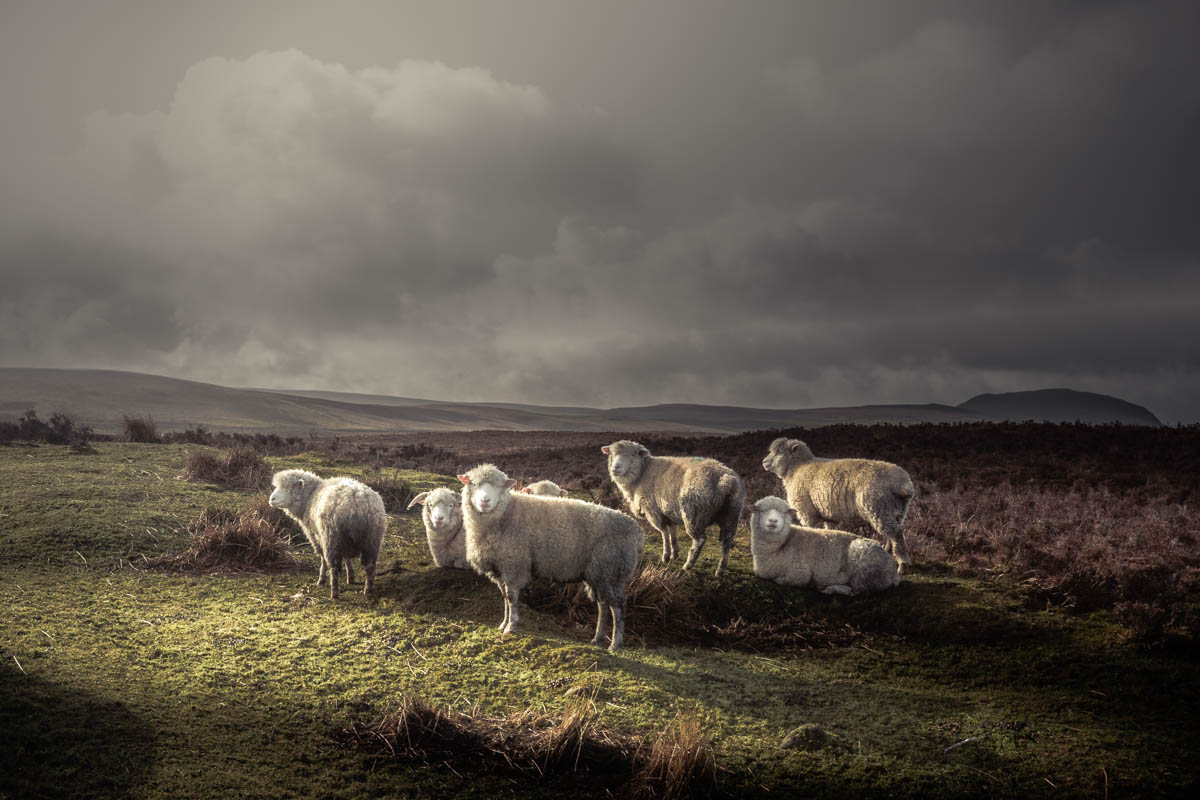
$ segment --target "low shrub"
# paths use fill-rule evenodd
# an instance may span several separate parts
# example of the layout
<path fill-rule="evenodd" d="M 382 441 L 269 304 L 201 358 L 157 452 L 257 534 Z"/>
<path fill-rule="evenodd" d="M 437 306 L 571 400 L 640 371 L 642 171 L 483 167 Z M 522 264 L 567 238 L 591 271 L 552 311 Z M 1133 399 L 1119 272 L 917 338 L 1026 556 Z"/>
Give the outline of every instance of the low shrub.
<path fill-rule="evenodd" d="M 148 561 L 151 568 L 174 572 L 206 573 L 217 572 L 278 572 L 296 570 L 299 565 L 291 552 L 292 534 L 285 516 L 269 505 L 266 497 L 257 497 L 243 509 L 206 508 L 197 519 L 183 527 L 188 543 L 183 551 Z"/>

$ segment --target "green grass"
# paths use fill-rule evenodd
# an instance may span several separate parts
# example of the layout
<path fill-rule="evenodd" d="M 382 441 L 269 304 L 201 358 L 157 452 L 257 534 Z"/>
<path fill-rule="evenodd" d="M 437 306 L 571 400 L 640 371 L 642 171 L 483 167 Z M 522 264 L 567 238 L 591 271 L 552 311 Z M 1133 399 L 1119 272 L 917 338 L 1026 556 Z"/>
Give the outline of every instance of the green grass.
<path fill-rule="evenodd" d="M 1049 796 L 1182 796 L 1195 786 L 1199 668 L 1183 655 L 1137 649 L 1105 613 L 1084 617 L 1027 609 L 1022 599 L 979 581 L 958 579 L 940 565 L 923 565 L 897 589 L 876 597 L 826 598 L 753 579 L 743 531 L 725 581 L 714 580 L 715 539 L 687 584 L 707 620 L 781 624 L 797 616 L 833 630 L 857 630 L 830 648 L 753 650 L 685 637 L 643 648 L 632 620 L 629 647 L 616 656 L 586 644 L 591 630 L 549 612 L 526 608 L 518 635 L 499 636 L 500 598 L 493 586 L 470 573 L 432 568 L 417 513 L 392 515 L 375 598 L 348 591 L 336 604 L 312 585 L 316 565 L 306 545 L 296 546 L 306 571 L 283 575 L 177 576 L 142 570 L 143 560 L 181 548 L 180 526 L 207 505 L 242 506 L 251 495 L 178 480 L 189 447 L 98 443 L 93 454 L 72 454 L 66 447 L 0 448 L 0 796 L 173 797 L 553 796 L 620 788 L 602 776 L 559 775 L 539 781 L 475 762 L 422 764 L 351 749 L 340 732 L 353 722 L 370 723 L 409 692 L 442 706 L 502 715 L 529 707 L 553 715 L 563 709 L 570 685 L 596 686 L 601 725 L 649 739 L 685 711 L 696 708 L 713 740 L 722 789 L 732 795 Z M 818 723 L 831 735 L 826 747 L 813 751 L 778 749 L 786 734 L 801 723 Z M 271 464 L 366 476 L 375 474 L 307 454 Z M 414 490 L 455 483 L 454 478 L 402 472 Z"/>

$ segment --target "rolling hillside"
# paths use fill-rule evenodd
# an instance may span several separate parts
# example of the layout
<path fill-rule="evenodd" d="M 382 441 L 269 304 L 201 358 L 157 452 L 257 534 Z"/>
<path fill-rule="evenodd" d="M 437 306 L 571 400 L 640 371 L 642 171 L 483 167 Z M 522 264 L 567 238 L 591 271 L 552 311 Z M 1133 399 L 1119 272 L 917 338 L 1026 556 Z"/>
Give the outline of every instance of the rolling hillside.
<path fill-rule="evenodd" d="M 650 431 L 688 433 L 727 433 L 786 427 L 816 427 L 833 424 L 936 423 L 999 420 L 1031 420 L 1107 422 L 1156 426 L 1160 421 L 1145 408 L 1111 397 L 1062 389 L 977 396 L 957 407 L 938 404 L 882 405 L 804 409 L 772 409 L 692 404 L 670 404 L 620 408 L 562 407 L 507 403 L 466 403 L 329 391 L 242 389 L 133 372 L 27 368 L 0 368 L 0 419 L 14 419 L 31 408 L 44 418 L 59 411 L 104 433 L 120 429 L 123 415 L 150 415 L 162 430 L 180 430 L 200 423 L 214 430 L 292 434 L 494 430 L 523 431 Z"/>

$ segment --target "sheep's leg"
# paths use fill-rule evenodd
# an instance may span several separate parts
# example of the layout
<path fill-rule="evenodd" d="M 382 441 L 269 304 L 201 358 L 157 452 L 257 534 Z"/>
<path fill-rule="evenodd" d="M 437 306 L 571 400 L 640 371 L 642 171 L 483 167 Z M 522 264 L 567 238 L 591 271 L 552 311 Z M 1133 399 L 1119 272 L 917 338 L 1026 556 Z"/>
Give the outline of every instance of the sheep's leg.
<path fill-rule="evenodd" d="M 352 566 L 352 560 L 346 557 L 345 561 L 346 583 L 351 584 L 355 582 L 354 572 Z"/>
<path fill-rule="evenodd" d="M 326 574 L 326 568 L 327 562 L 325 550 L 314 543 L 314 549 L 317 555 L 319 564 L 318 575 L 316 582 L 317 587 L 321 585 L 325 582 Z"/>
<path fill-rule="evenodd" d="M 649 525 L 660 534 L 663 544 L 662 563 L 667 564 L 676 557 L 675 537 L 673 526 L 663 517 L 647 516 L 646 520 Z"/>
<path fill-rule="evenodd" d="M 510 615 L 510 608 L 509 595 L 507 585 L 502 582 L 497 581 L 501 590 L 504 607 L 503 617 L 499 627 L 500 631 L 505 632 L 508 626 Z"/>
<path fill-rule="evenodd" d="M 829 595 L 835 594 L 844 595 L 852 595 L 853 592 L 850 586 L 842 584 L 836 584 L 827 586 L 820 590 L 822 594 Z"/>
<path fill-rule="evenodd" d="M 505 633 L 514 633 L 519 619 L 518 603 L 519 599 L 519 587 L 509 584 L 507 587 L 508 596 L 507 600 L 508 606 L 507 622 L 503 631 Z"/>
<path fill-rule="evenodd" d="M 598 612 L 597 625 L 594 637 L 590 643 L 596 645 L 603 646 L 604 642 L 609 635 L 610 609 L 610 605 L 601 600 L 597 600 Z"/>
<path fill-rule="evenodd" d="M 683 566 L 683 571 L 690 571 L 694 566 L 706 541 L 706 533 L 704 528 L 697 526 L 694 528 L 691 526 L 687 526 L 686 531 L 691 538 L 692 542 L 687 558 Z"/>
<path fill-rule="evenodd" d="M 368 558 L 365 554 L 362 558 L 362 563 L 365 575 L 365 582 L 363 592 L 365 594 L 373 593 L 374 588 L 374 581 L 376 572 L 377 558 L 368 560 Z"/>
<path fill-rule="evenodd" d="M 609 652 L 618 650 L 623 645 L 625 623 L 624 618 L 624 602 L 619 603 L 614 603 L 610 606 L 612 617 L 612 635 L 609 648 Z"/>
<path fill-rule="evenodd" d="M 339 574 L 342 568 L 342 564 L 343 558 L 341 552 L 335 547 L 330 547 L 327 551 L 327 558 L 326 571 L 328 575 L 330 587 L 330 596 L 333 601 L 339 599 Z"/>
<path fill-rule="evenodd" d="M 902 575 L 906 573 L 910 559 L 902 530 L 898 530 L 888 535 L 888 541 L 892 546 L 891 550 L 898 563 L 898 573 Z"/>

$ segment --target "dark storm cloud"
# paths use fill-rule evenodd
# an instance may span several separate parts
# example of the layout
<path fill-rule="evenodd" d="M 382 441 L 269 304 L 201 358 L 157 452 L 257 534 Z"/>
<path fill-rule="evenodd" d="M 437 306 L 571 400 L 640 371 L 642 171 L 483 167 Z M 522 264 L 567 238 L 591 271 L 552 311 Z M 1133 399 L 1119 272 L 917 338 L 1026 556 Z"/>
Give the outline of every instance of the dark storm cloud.
<path fill-rule="evenodd" d="M 93 74 L 77 76 L 106 102 L 76 108 L 82 146 L 34 146 L 29 119 L 67 114 L 23 89 L 5 127 L 17 144 L 0 154 L 6 233 L 0 233 L 0 268 L 7 286 L 0 355 L 11 364 L 123 366 L 227 383 L 335 388 L 460 399 L 624 405 L 676 400 L 786 406 L 961 400 L 980 391 L 1071 385 L 1144 402 L 1166 419 L 1200 419 L 1200 366 L 1191 343 L 1200 335 L 1200 232 L 1193 220 L 1200 180 L 1200 58 L 1191 40 L 1200 18 L 1193 2 L 975 3 L 557 6 L 552 30 L 537 3 L 510 20 L 485 4 L 477 8 L 479 28 L 508 34 L 476 37 L 451 13 L 413 8 L 350 21 L 286 14 L 287 42 L 263 29 L 233 57 L 215 57 L 251 27 L 236 7 L 216 7 L 204 30 L 211 49 L 170 69 L 146 101 L 122 100 Z M 173 37 L 167 17 L 150 8 L 146 23 Z M 34 246 L 28 230 L 54 231 Z M 47 65 L 46 81 L 69 70 Z"/>

